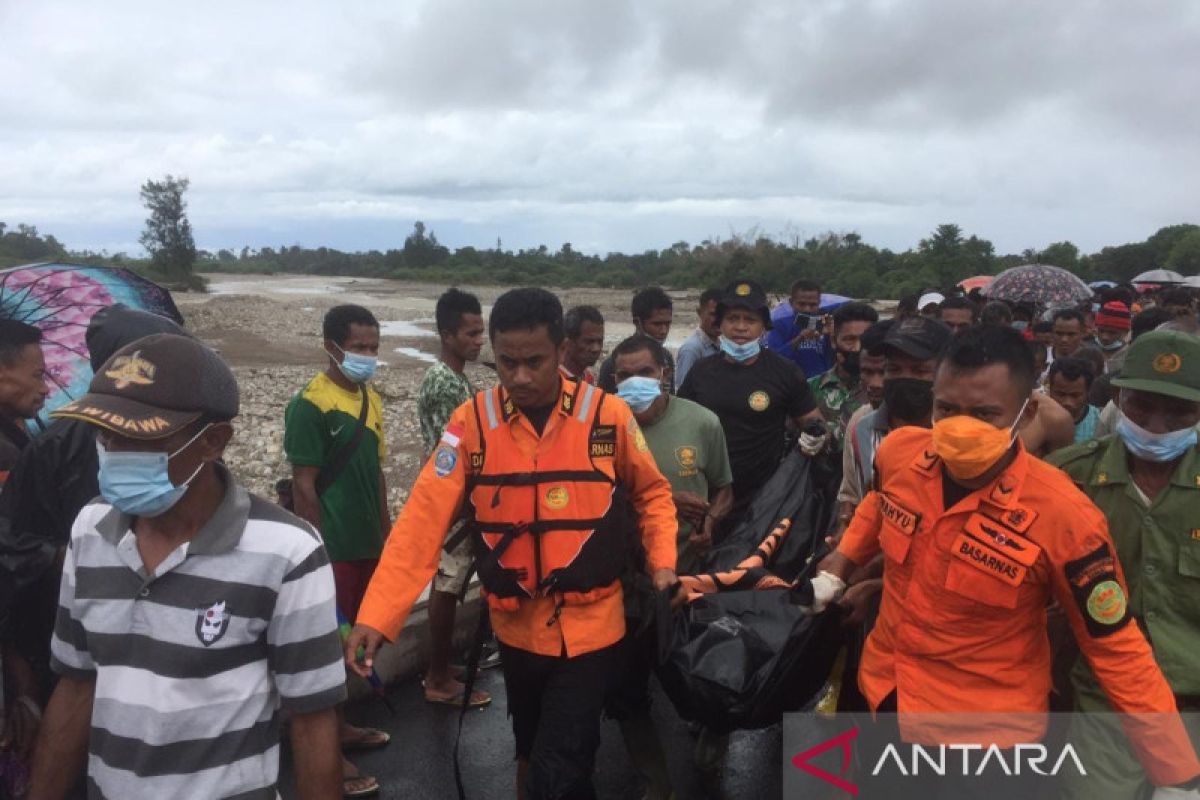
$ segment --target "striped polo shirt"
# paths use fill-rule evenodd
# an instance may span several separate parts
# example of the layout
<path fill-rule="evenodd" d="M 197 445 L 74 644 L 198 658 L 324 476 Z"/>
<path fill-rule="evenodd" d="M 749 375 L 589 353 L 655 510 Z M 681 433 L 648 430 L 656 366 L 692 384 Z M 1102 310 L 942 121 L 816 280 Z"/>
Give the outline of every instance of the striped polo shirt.
<path fill-rule="evenodd" d="M 88 763 L 89 798 L 275 798 L 278 775 L 281 708 L 301 714 L 329 708 L 345 698 L 345 676 L 336 619 L 332 571 L 320 540 L 308 524 L 238 486 L 224 467 L 217 466 L 227 490 L 215 513 L 193 539 L 171 552 L 151 576 L 144 568 L 128 516 L 98 499 L 77 516 L 64 565 L 51 665 L 62 676 L 96 680 Z"/>

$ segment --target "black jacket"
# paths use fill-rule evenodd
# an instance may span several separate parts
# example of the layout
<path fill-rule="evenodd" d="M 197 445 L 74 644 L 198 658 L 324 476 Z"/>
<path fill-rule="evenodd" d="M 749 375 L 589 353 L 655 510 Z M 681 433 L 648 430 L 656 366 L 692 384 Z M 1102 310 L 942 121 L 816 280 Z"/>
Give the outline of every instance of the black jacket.
<path fill-rule="evenodd" d="M 0 637 L 16 646 L 37 663 L 46 661 L 57 605 L 62 553 L 69 543 L 72 524 L 82 508 L 99 495 L 96 428 L 85 421 L 58 419 L 23 449 L 0 494 Z M 115 352 L 128 343 L 151 334 L 164 332 L 188 335 L 170 319 L 118 305 L 103 309 L 93 317 L 86 335 L 93 369 L 97 369 Z"/>

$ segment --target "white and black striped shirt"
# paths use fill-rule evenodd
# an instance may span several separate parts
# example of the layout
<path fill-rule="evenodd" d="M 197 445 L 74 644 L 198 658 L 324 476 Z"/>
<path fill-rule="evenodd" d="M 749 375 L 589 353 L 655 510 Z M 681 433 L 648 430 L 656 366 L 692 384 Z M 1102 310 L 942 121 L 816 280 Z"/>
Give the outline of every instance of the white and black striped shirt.
<path fill-rule="evenodd" d="M 64 568 L 52 655 L 53 668 L 62 675 L 96 680 L 88 765 L 90 798 L 276 798 L 281 707 L 300 714 L 329 708 L 345 698 L 345 677 L 336 617 L 333 575 L 320 539 L 306 523 L 236 485 L 229 473 L 219 466 L 227 491 L 215 513 L 193 539 L 174 550 L 150 576 L 145 572 L 129 517 L 99 499 L 83 509 L 76 520 Z"/>

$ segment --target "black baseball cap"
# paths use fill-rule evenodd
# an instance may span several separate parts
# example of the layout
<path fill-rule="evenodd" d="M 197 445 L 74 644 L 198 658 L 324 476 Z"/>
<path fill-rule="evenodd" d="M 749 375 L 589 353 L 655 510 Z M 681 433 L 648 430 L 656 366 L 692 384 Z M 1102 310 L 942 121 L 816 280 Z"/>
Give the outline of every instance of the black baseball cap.
<path fill-rule="evenodd" d="M 950 329 L 942 322 L 928 318 L 916 316 L 892 322 L 882 340 L 881 348 L 893 348 L 916 359 L 927 360 L 939 356 L 952 336 Z"/>
<path fill-rule="evenodd" d="M 82 420 L 130 438 L 148 440 L 168 437 L 201 419 L 230 420 L 239 412 L 239 392 L 234 374 L 217 353 L 193 338 L 174 334 L 155 334 L 137 340 L 118 350 L 95 373 L 86 394 L 51 413 L 52 417 Z"/>
<path fill-rule="evenodd" d="M 769 304 L 766 293 L 762 286 L 753 280 L 736 280 L 726 286 L 718 303 L 717 312 L 718 319 L 722 318 L 726 310 L 732 308 L 743 308 L 760 314 L 767 329 L 771 329 L 771 324 Z"/>

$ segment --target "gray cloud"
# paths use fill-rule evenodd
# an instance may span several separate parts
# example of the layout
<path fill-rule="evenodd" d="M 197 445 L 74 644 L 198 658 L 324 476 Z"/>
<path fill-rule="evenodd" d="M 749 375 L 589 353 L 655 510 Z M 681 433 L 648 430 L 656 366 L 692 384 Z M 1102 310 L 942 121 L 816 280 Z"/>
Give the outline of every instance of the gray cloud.
<path fill-rule="evenodd" d="M 491 244 L 497 234 L 513 245 L 569 240 L 588 249 L 637 249 L 759 225 L 767 231 L 851 229 L 890 247 L 908 247 L 937 223 L 953 220 L 1011 250 L 1071 237 L 1086 249 L 1145 236 L 1160 225 L 1200 218 L 1196 133 L 1200 126 L 1200 8 L 1185 0 L 1142 4 L 853 0 L 739 3 L 726 0 L 640 2 L 433 0 L 414 4 L 309 2 L 148 7 L 141 3 L 0 5 L 0 28 L 7 32 L 0 68 L 11 77 L 0 89 L 6 120 L 0 135 L 0 219 L 78 233 L 77 247 L 134 241 L 142 220 L 136 189 L 146 177 L 171 172 L 192 177 L 191 210 L 200 241 L 215 246 L 337 239 L 344 247 L 396 246 L 415 217 L 438 224 L 450 244 Z"/>

